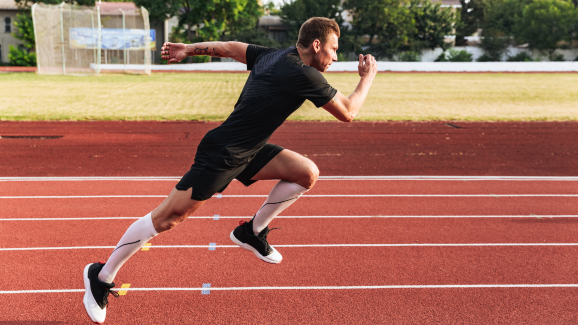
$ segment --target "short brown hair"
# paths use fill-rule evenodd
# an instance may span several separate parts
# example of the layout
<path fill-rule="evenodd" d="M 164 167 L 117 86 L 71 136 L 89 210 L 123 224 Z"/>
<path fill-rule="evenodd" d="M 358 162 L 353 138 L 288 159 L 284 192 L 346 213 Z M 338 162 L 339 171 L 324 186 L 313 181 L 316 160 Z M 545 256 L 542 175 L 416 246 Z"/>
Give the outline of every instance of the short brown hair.
<path fill-rule="evenodd" d="M 298 40 L 297 44 L 299 44 L 303 47 L 308 48 L 312 44 L 314 40 L 318 39 L 321 43 L 325 43 L 330 36 L 333 33 L 340 37 L 340 30 L 338 25 L 335 20 L 322 17 L 313 17 L 304 22 L 300 28 L 299 33 Z"/>

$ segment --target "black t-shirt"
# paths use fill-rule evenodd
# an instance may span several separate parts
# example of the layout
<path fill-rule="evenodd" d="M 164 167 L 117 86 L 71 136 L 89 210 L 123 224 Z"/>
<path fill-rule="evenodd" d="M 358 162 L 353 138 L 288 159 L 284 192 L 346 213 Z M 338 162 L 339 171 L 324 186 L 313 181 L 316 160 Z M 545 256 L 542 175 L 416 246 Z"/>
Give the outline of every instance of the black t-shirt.
<path fill-rule="evenodd" d="M 318 107 L 323 106 L 335 96 L 337 90 L 330 86 L 321 73 L 314 68 L 304 64 L 294 46 L 286 49 L 269 48 L 253 45 L 249 45 L 246 52 L 247 68 L 251 72 L 232 113 L 222 125 L 208 132 L 199 145 L 198 153 L 207 158 L 224 168 L 235 167 L 250 161 L 282 123 L 308 99 Z"/>

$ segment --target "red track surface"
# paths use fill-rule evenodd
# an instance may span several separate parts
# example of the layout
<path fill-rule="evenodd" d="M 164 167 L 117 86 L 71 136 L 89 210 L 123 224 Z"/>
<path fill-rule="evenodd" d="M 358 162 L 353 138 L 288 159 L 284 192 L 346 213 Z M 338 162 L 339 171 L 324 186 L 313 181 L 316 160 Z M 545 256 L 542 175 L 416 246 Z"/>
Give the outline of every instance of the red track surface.
<path fill-rule="evenodd" d="M 272 142 L 305 155 L 318 164 L 322 175 L 466 175 L 547 176 L 552 175 L 575 176 L 578 169 L 578 122 L 557 123 L 537 122 L 492 123 L 452 122 L 461 129 L 446 126 L 444 122 L 424 123 L 395 122 L 371 123 L 345 123 L 329 122 L 321 123 L 285 122 L 271 138 Z M 0 169 L 4 176 L 182 176 L 192 164 L 197 144 L 205 133 L 220 123 L 182 122 L 0 122 L 0 136 L 64 136 L 59 139 L 0 139 Z"/>
<path fill-rule="evenodd" d="M 240 219 L 248 219 L 264 201 L 264 197 L 228 197 L 232 195 L 266 195 L 275 182 L 260 182 L 248 188 L 234 181 L 221 198 L 213 198 L 183 225 L 152 240 L 151 250 L 137 253 L 118 274 L 116 284 L 130 283 L 131 288 L 197 288 L 193 291 L 131 291 L 117 299 L 111 298 L 107 324 L 157 324 L 348 323 L 575 323 L 578 313 L 578 270 L 576 238 L 578 231 L 577 181 L 493 180 L 474 181 L 406 180 L 320 180 L 313 190 L 284 212 L 283 216 L 310 216 L 303 218 L 277 218 L 271 226 L 283 228 L 270 233 L 270 241 L 285 257 L 279 266 L 259 262 L 251 253 L 231 246 L 228 235 Z M 325 175 L 436 175 L 575 176 L 578 133 L 575 123 L 463 123 L 465 129 L 454 129 L 439 123 L 316 124 L 288 123 L 274 137 L 274 142 L 312 157 Z M 77 196 L 137 195 L 166 195 L 177 181 L 53 181 L 37 180 L 0 182 L 0 248 L 35 248 L 27 250 L 0 250 L 0 291 L 31 290 L 82 289 L 82 268 L 89 262 L 107 258 L 112 248 L 90 248 L 90 246 L 114 246 L 134 219 L 97 220 L 101 217 L 141 217 L 159 204 L 163 197 L 126 198 L 82 197 Z M 0 139 L 2 176 L 179 176 L 189 167 L 197 140 L 215 124 L 191 123 L 22 123 L 0 123 L 0 135 L 65 135 L 60 139 Z M 1 293 L 0 323 L 38 324 L 89 323 L 82 306 L 82 292 L 48 293 Z M 563 287 L 519 288 L 441 288 L 273 289 L 279 287 L 462 285 L 507 285 L 512 284 L 559 285 Z M 317 197 L 313 195 L 439 195 L 433 197 Z M 219 291 L 215 288 L 266 287 L 260 290 Z M 89 246 L 85 248 L 41 251 L 37 248 Z M 197 289 L 209 282 L 213 290 L 206 296 Z M 398 246 L 355 247 L 351 244 L 393 244 Z M 440 195 L 486 195 L 478 198 Z M 208 251 L 208 243 L 217 243 L 217 250 Z M 342 218 L 330 216 L 376 216 L 361 218 Z M 87 218 L 82 220 L 54 220 L 50 218 Z M 198 245 L 203 247 L 164 247 L 159 246 Z M 543 195 L 530 197 L 510 197 L 506 195 Z M 323 247 L 319 244 L 338 244 L 347 246 Z M 197 217 L 219 215 L 219 220 Z M 435 244 L 457 244 L 463 246 L 431 246 Z"/>

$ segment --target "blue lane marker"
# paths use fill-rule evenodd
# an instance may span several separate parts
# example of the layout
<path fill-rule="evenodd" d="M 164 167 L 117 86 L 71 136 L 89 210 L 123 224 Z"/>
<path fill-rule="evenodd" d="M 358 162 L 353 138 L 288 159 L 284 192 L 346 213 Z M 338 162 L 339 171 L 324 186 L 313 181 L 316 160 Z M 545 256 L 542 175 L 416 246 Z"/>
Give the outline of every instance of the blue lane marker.
<path fill-rule="evenodd" d="M 214 215 L 213 221 L 214 220 L 219 220 L 220 215 Z"/>
<path fill-rule="evenodd" d="M 209 295 L 211 290 L 207 289 L 211 287 L 211 284 L 209 283 L 204 283 L 203 285 L 202 283 L 202 288 L 207 288 L 206 290 L 202 290 L 201 293 L 204 295 Z"/>
<path fill-rule="evenodd" d="M 222 194 L 220 193 L 218 193 L 217 195 L 217 199 L 218 197 L 219 199 L 222 198 Z"/>
<path fill-rule="evenodd" d="M 215 250 L 216 248 L 216 243 L 210 243 L 209 246 L 209 250 Z"/>

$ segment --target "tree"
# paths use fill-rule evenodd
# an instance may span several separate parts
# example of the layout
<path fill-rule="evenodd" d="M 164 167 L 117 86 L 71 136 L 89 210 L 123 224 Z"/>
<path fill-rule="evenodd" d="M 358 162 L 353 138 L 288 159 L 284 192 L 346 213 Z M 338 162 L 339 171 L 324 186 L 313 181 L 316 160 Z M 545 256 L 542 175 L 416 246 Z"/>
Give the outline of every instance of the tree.
<path fill-rule="evenodd" d="M 188 42 L 203 41 L 216 41 L 225 31 L 226 23 L 237 19 L 240 14 L 247 4 L 247 0 L 178 0 L 177 5 L 179 9 L 177 14 L 179 22 L 177 30 L 182 35 L 177 35 L 177 38 L 182 38 Z"/>
<path fill-rule="evenodd" d="M 18 48 L 9 45 L 9 59 L 12 64 L 18 66 L 36 66 L 36 54 L 34 53 L 35 47 L 35 40 L 33 22 L 32 18 L 29 13 L 23 13 L 21 14 L 17 14 L 15 22 L 14 21 L 15 30 L 12 34 L 14 37 L 22 42 L 22 46 Z"/>
<path fill-rule="evenodd" d="M 456 31 L 455 46 L 467 46 L 467 41 L 464 37 L 470 36 L 475 33 L 480 26 L 484 19 L 484 0 L 460 0 L 461 8 L 459 15 L 459 21 L 456 25 Z"/>
<path fill-rule="evenodd" d="M 166 19 L 176 15 L 179 9 L 180 1 L 178 0 L 134 0 L 135 5 L 138 7 L 142 7 L 146 8 L 149 13 L 149 18 L 152 23 L 157 23 L 164 22 Z"/>
<path fill-rule="evenodd" d="M 485 59 L 492 61 L 500 61 L 507 50 L 508 45 L 513 44 L 514 28 L 521 17 L 524 9 L 527 4 L 534 0 L 486 0 L 484 8 L 484 19 L 481 23 L 482 33 L 480 47 L 485 51 Z"/>
<path fill-rule="evenodd" d="M 341 29 L 341 27 L 344 21 L 341 15 L 342 11 L 340 4 L 341 0 L 296 0 L 292 2 L 285 2 L 283 6 L 280 9 L 280 16 L 284 24 L 288 26 L 288 43 L 283 45 L 289 46 L 293 45 L 297 42 L 299 30 L 302 24 L 311 17 L 323 17 L 333 19 L 335 19 Z"/>
<path fill-rule="evenodd" d="M 263 15 L 264 9 L 258 4 L 257 0 L 248 0 L 246 6 L 238 15 L 236 20 L 233 20 L 227 23 L 225 33 L 220 39 L 224 41 L 231 41 L 233 40 L 253 44 L 258 44 L 262 46 L 273 47 L 279 47 L 280 45 L 276 40 L 268 38 L 266 31 L 258 28 L 259 17 Z"/>
<path fill-rule="evenodd" d="M 560 41 L 570 41 L 571 37 L 571 30 L 575 24 L 576 16 L 576 10 L 572 2 L 561 0 L 535 0 L 524 8 L 522 16 L 516 25 L 515 30 L 515 34 L 516 38 L 519 43 L 527 43 L 530 48 L 539 50 L 548 53 L 549 57 L 552 58 L 556 49 L 560 47 Z"/>
<path fill-rule="evenodd" d="M 444 51 L 450 47 L 450 43 L 445 42 L 445 35 L 453 35 L 453 28 L 456 21 L 456 17 L 450 8 L 441 8 L 441 4 L 432 4 L 430 0 L 410 0 L 410 12 L 413 17 L 415 24 L 414 34 L 410 38 L 408 48 L 412 51 L 420 51 L 424 48 L 428 48 L 433 50 L 440 46 Z"/>
<path fill-rule="evenodd" d="M 361 50 L 362 40 L 354 31 L 349 24 L 346 24 L 343 18 L 343 12 L 344 8 L 341 5 L 342 0 L 296 0 L 292 2 L 285 2 L 283 6 L 279 10 L 282 21 L 289 27 L 288 32 L 288 40 L 281 46 L 289 46 L 293 45 L 297 42 L 299 30 L 302 24 L 308 19 L 312 17 L 323 17 L 335 20 L 340 28 L 340 34 L 338 56 L 339 60 L 344 60 L 352 53 L 357 52 Z"/>
<path fill-rule="evenodd" d="M 358 37 L 363 38 L 363 44 L 367 51 L 372 54 L 377 58 L 391 58 L 408 44 L 409 38 L 416 33 L 415 28 L 415 23 L 410 13 L 409 8 L 399 0 L 346 0 L 344 3 L 344 8 L 349 10 L 352 17 L 352 21 L 353 29 Z"/>

